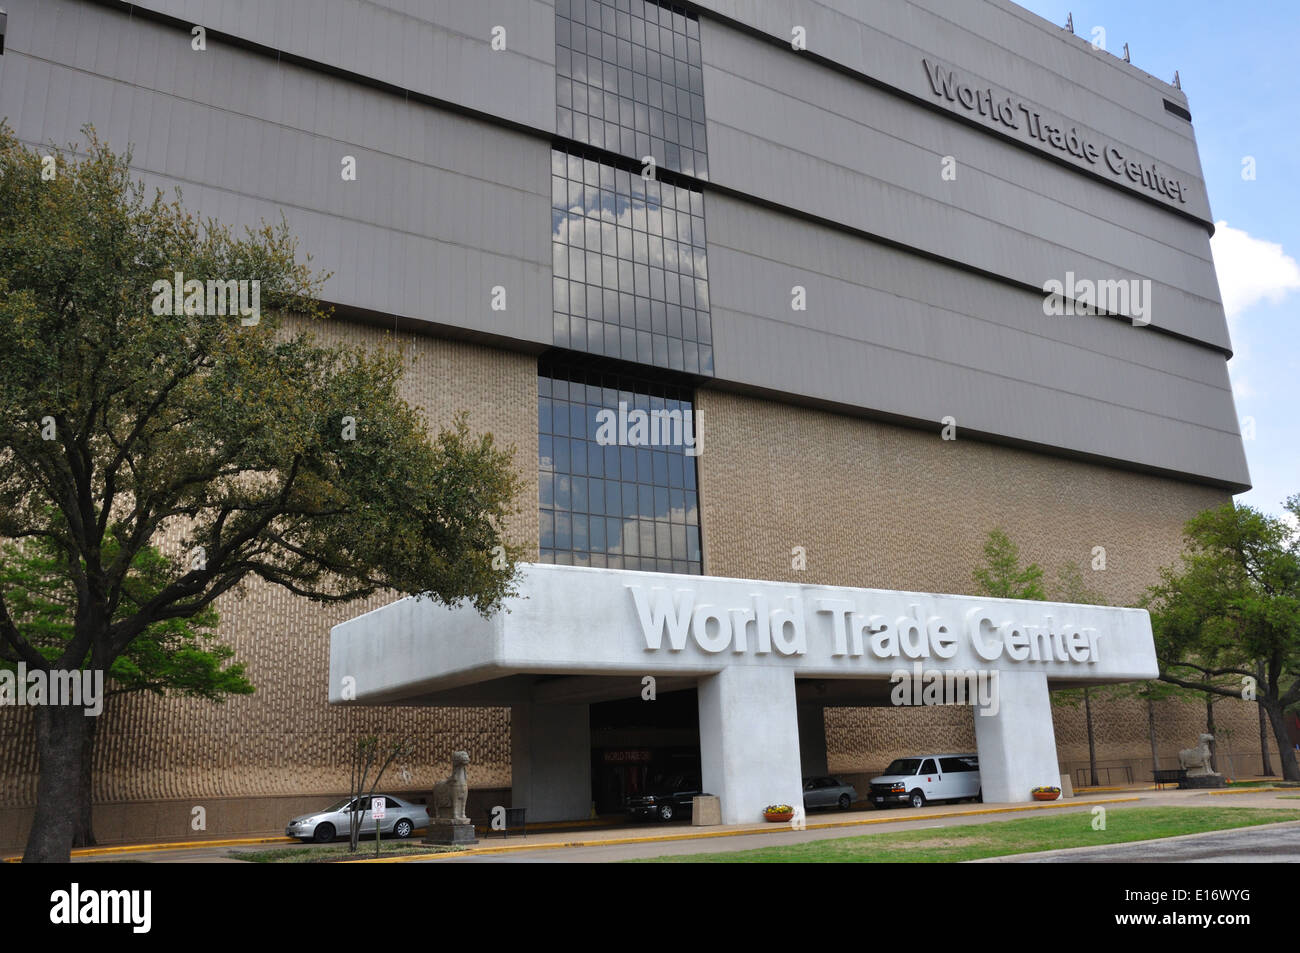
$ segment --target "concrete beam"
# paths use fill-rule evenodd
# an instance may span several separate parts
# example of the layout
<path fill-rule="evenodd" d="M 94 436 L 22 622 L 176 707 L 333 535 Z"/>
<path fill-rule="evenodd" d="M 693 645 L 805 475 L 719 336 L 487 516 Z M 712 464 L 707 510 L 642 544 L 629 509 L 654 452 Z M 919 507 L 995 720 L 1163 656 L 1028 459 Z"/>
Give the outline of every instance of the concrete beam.
<path fill-rule="evenodd" d="M 978 709 L 974 717 L 983 797 L 986 802 L 1023 802 L 1032 800 L 1031 789 L 1037 786 L 1059 786 L 1060 780 L 1049 691 L 1045 673 L 1032 671 L 1003 671 L 999 673 L 997 714 L 985 714 Z"/>
<path fill-rule="evenodd" d="M 605 677 L 576 675 L 567 677 L 553 678 L 537 682 L 531 691 L 531 701 L 541 704 L 562 703 L 590 703 L 640 697 L 644 687 L 641 677 Z M 692 688 L 697 681 L 694 677 L 656 677 L 655 688 L 656 694 Z"/>
<path fill-rule="evenodd" d="M 747 665 L 731 665 L 712 676 L 700 679 L 698 687 L 702 780 L 705 791 L 720 797 L 723 824 L 751 823 L 761 820 L 764 806 L 783 802 L 795 807 L 802 807 L 798 719 L 793 672 L 787 669 Z"/>
<path fill-rule="evenodd" d="M 527 808 L 526 821 L 584 820 L 590 816 L 592 800 L 589 710 L 588 705 L 552 705 L 516 704 L 511 707 L 511 732 L 512 806 Z"/>

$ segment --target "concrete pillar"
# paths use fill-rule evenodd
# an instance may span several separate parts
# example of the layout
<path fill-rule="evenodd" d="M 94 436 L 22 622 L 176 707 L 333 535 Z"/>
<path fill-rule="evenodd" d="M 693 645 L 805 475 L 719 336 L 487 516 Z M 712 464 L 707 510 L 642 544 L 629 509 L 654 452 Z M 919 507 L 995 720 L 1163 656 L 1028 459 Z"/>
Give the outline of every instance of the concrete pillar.
<path fill-rule="evenodd" d="M 1032 800 L 1032 787 L 1043 785 L 1060 786 L 1060 780 L 1050 699 L 1046 676 L 1043 672 L 1002 670 L 998 673 L 996 714 L 982 714 L 977 706 L 974 719 L 984 802 L 1022 802 Z"/>
<path fill-rule="evenodd" d="M 699 679 L 698 688 L 702 781 L 705 792 L 720 796 L 722 824 L 761 822 L 763 807 L 777 802 L 797 807 L 802 807 L 799 729 L 794 676 L 791 670 L 765 666 L 733 665 L 714 675 Z"/>
<path fill-rule="evenodd" d="M 512 805 L 526 807 L 526 821 L 539 821 L 584 819 L 590 816 L 592 800 L 589 706 L 585 704 L 528 704 L 511 705 Z"/>
<path fill-rule="evenodd" d="M 815 702 L 805 702 L 797 705 L 801 772 L 802 777 L 823 776 L 829 774 L 826 741 L 824 704 Z"/>

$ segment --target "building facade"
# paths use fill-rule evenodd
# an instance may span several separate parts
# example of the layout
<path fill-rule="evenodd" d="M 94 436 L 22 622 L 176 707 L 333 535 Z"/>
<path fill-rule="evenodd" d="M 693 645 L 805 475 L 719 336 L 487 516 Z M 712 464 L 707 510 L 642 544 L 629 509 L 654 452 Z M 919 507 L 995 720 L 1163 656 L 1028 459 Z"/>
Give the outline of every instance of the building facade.
<path fill-rule="evenodd" d="M 0 67 L 0 115 L 32 146 L 77 142 L 90 122 L 152 186 L 181 187 L 187 205 L 234 226 L 284 217 L 321 270 L 337 317 L 317 333 L 360 347 L 397 346 L 411 359 L 405 392 L 435 428 L 458 410 L 514 448 L 529 498 L 508 532 L 543 564 L 872 589 L 967 593 L 988 531 L 1000 526 L 1052 579 L 1068 563 L 1110 604 L 1131 605 L 1180 552 L 1182 523 L 1250 483 L 1225 363 L 1231 348 L 1208 244 L 1213 226 L 1186 97 L 1177 89 L 1004 0 L 894 0 L 864 9 L 850 0 L 660 3 L 649 0 L 322 1 L 8 0 Z M 100 839 L 187 834 L 193 805 L 205 805 L 210 834 L 277 829 L 291 812 L 345 789 L 349 741 L 372 731 L 416 733 L 422 746 L 395 789 L 426 790 L 458 748 L 472 751 L 471 782 L 482 803 L 500 803 L 512 784 L 512 718 L 508 707 L 330 707 L 328 630 L 368 607 L 321 609 L 264 586 L 222 603 L 222 629 L 259 691 L 221 704 L 126 697 L 105 713 L 95 769 Z M 603 810 L 652 771 L 699 762 L 699 712 L 686 686 L 651 718 L 615 698 L 589 708 L 592 800 Z M 862 775 L 915 748 L 971 749 L 976 729 L 969 709 L 845 706 L 823 711 L 827 770 Z M 1102 762 L 1114 781 L 1150 771 L 1152 743 L 1169 759 L 1205 724 L 1202 703 L 1105 698 L 1093 702 Z M 35 791 L 34 741 L 21 712 L 1 712 L 0 846 L 21 843 Z M 1258 718 L 1251 704 L 1216 705 L 1234 774 L 1259 770 Z M 1072 776 L 1088 756 L 1080 711 L 1060 703 L 1054 717 L 1059 768 Z"/>

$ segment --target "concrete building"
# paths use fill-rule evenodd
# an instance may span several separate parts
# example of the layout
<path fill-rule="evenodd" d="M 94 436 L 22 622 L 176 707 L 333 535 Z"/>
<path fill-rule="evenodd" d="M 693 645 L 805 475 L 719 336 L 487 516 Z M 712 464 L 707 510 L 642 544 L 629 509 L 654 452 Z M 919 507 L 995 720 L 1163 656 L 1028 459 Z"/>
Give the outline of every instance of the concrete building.
<path fill-rule="evenodd" d="M 599 568 L 533 565 L 523 569 L 519 595 L 486 621 L 470 608 L 448 609 L 413 596 L 335 627 L 331 645 L 331 701 L 343 704 L 440 704 L 512 707 L 512 799 L 541 821 L 581 818 L 592 803 L 592 705 L 638 699 L 653 721 L 659 688 L 696 692 L 702 789 L 720 797 L 722 823 L 756 822 L 767 804 L 802 805 L 803 779 L 827 774 L 826 707 L 928 703 L 970 704 L 973 708 L 983 797 L 994 802 L 1028 801 L 1034 786 L 1060 784 L 1049 689 L 1156 677 L 1158 673 L 1148 616 L 1144 610 L 789 584 Z"/>
<path fill-rule="evenodd" d="M 800 0 L 663 4 L 645 0 L 318 0 L 8 1 L 0 66 L 0 113 L 28 144 L 69 143 L 91 122 L 151 186 L 181 186 L 187 205 L 235 226 L 284 217 L 322 271 L 337 318 L 320 333 L 359 347 L 398 345 L 411 359 L 406 395 L 437 427 L 458 410 L 514 448 L 530 498 L 508 530 L 542 565 L 762 581 L 764 585 L 928 593 L 968 593 L 987 531 L 1001 526 L 1049 575 L 1072 563 L 1110 604 L 1131 605 L 1179 551 L 1184 520 L 1250 484 L 1226 368 L 1231 346 L 1208 245 L 1213 224 L 1184 93 L 1005 0 Z M 396 790 L 427 790 L 456 748 L 471 750 L 472 807 L 501 802 L 540 761 L 555 711 L 539 700 L 395 692 L 389 706 L 329 705 L 329 629 L 383 603 L 325 611 L 265 586 L 222 604 L 223 629 L 259 691 L 223 704 L 126 697 L 105 714 L 96 769 L 100 839 L 188 834 L 192 806 L 205 805 L 211 833 L 265 830 L 346 786 L 348 743 L 362 732 L 414 732 L 423 746 Z M 671 686 L 651 709 L 634 693 L 585 702 L 590 801 L 603 811 L 658 771 L 702 766 L 705 725 L 727 698 L 665 668 Z M 816 769 L 863 775 L 910 751 L 986 748 L 970 707 L 896 708 L 851 692 L 829 707 L 801 702 L 797 742 Z M 1205 724 L 1200 702 L 1159 702 L 1152 742 L 1144 702 L 1097 698 L 1093 703 L 1103 765 L 1113 780 L 1145 777 L 1153 742 L 1168 759 Z M 0 711 L 0 846 L 21 843 L 36 788 L 30 723 Z M 1255 706 L 1225 702 L 1216 707 L 1236 774 L 1259 770 Z M 1087 756 L 1079 712 L 1054 705 L 1056 770 L 1073 776 Z M 669 425 L 668 440 L 639 442 L 638 420 Z M 1150 674 L 1143 660 L 1113 677 Z M 1053 688 L 1083 683 L 1054 673 Z"/>

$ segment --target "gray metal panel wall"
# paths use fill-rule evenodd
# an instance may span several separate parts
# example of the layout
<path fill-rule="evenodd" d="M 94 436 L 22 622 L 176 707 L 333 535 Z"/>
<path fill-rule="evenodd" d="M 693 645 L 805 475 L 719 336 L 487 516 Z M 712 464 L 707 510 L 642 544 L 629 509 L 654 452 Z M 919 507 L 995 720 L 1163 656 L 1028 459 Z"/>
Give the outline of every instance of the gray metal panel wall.
<path fill-rule="evenodd" d="M 517 122 L 553 132 L 555 127 L 554 4 L 546 0 L 262 0 L 138 0 L 129 6 L 156 11 L 314 61 Z M 494 26 L 505 27 L 506 49 L 493 51 L 490 44 Z"/>
<path fill-rule="evenodd" d="M 955 123 L 880 89 L 725 26 L 705 20 L 702 32 L 711 179 L 721 185 L 1041 289 L 1048 279 L 1064 280 L 1068 271 L 1083 279 L 1150 278 L 1152 285 L 1150 321 L 1155 325 L 1226 350 L 1230 345 L 1206 231 L 1202 226 L 966 125 Z M 955 159 L 956 180 L 940 177 L 945 156 Z"/>
<path fill-rule="evenodd" d="M 1228 345 L 1204 230 L 1197 224 L 1023 149 L 721 24 L 704 22 L 712 177 L 720 185 L 991 272 L 990 278 L 715 192 L 706 198 L 718 380 L 923 422 L 954 414 L 961 429 L 1165 470 L 1236 487 L 1248 481 L 1223 355 L 1213 348 L 1105 318 L 1046 318 L 1040 293 L 1013 286 L 1076 274 L 1141 275 L 1157 281 L 1155 323 L 1219 347 Z M 11 0 L 8 48 L 0 63 L 0 109 L 28 142 L 73 140 L 88 119 L 117 147 L 136 144 L 135 168 L 152 183 L 184 185 L 189 205 L 232 224 L 278 219 L 282 210 L 319 267 L 335 272 L 325 296 L 341 304 L 488 333 L 534 348 L 551 343 L 548 129 L 554 128 L 553 73 L 478 74 L 474 103 L 538 130 L 532 135 L 396 97 L 348 80 L 214 42 L 206 55 L 191 51 L 186 31 L 76 0 Z M 974 22 L 958 7 L 935 27 L 939 0 L 896 0 L 867 8 L 873 23 L 921 40 L 925 23 L 958 37 L 936 52 L 959 66 L 1046 98 L 1069 92 L 1094 127 L 1118 136 L 1128 122 L 1153 132 L 1150 152 L 1169 162 L 1182 142 L 1194 160 L 1195 142 L 1183 121 L 1126 110 L 1125 96 L 1162 94 L 1161 84 L 1082 52 L 998 0 L 975 5 L 991 18 Z M 379 46 L 358 62 L 329 61 L 322 38 L 288 29 L 306 9 L 281 0 L 268 26 L 252 11 L 248 37 L 421 89 Z M 958 182 L 941 183 L 937 157 L 959 156 Z M 508 311 L 490 311 L 487 294 L 495 283 L 508 287 Z M 809 287 L 809 312 L 788 311 L 793 284 Z M 339 161 L 346 154 L 358 157 L 359 181 L 341 182 Z M 456 25 L 462 7 L 433 4 L 438 23 Z M 914 47 L 903 43 L 898 57 L 924 82 Z M 856 56 L 873 56 L 888 44 L 883 33 Z M 548 14 L 543 35 L 549 59 L 554 30 Z M 1044 76 L 1057 55 L 1062 69 L 1054 81 Z M 1070 118 L 1076 102 L 1051 99 Z M 525 106 L 539 88 L 546 108 Z M 367 20 L 388 21 L 376 5 Z"/>
<path fill-rule="evenodd" d="M 1219 352 L 1108 317 L 1045 317 L 1040 295 L 817 224 L 713 194 L 706 199 L 717 379 L 813 397 L 934 424 L 950 414 L 966 430 L 1189 474 L 1233 487 L 1249 483 L 1225 361 Z M 806 287 L 807 311 L 792 310 L 791 288 Z"/>
<path fill-rule="evenodd" d="M 150 186 L 182 186 L 187 205 L 233 226 L 279 220 L 282 211 L 316 268 L 333 272 L 323 296 L 332 302 L 540 344 L 551 342 L 549 145 L 543 140 L 304 69 L 277 65 L 273 59 L 236 49 L 195 53 L 176 29 L 65 0 L 11 3 L 13 44 L 0 62 L 0 112 L 28 143 L 84 141 L 78 129 L 88 121 L 117 150 L 133 145 L 133 166 Z M 495 284 L 507 288 L 506 311 L 492 311 L 489 298 Z M 357 158 L 357 181 L 341 179 L 344 155 Z"/>
<path fill-rule="evenodd" d="M 910 94 L 937 103 L 921 63 L 922 56 L 939 59 L 973 80 L 983 81 L 1078 127 L 1080 134 L 1088 131 L 1175 169 L 1193 188 L 1185 209 L 1210 224 L 1211 218 L 1191 124 L 1164 111 L 1163 98 L 1186 107 L 1182 93 L 1111 55 L 1004 0 L 877 0 L 865 4 L 860 0 L 699 0 L 700 6 L 788 43 L 795 24 L 805 27 L 808 51 Z M 1023 136 L 990 124 L 995 133 L 1026 141 Z M 1059 154 L 1042 145 L 1040 151 Z"/>

